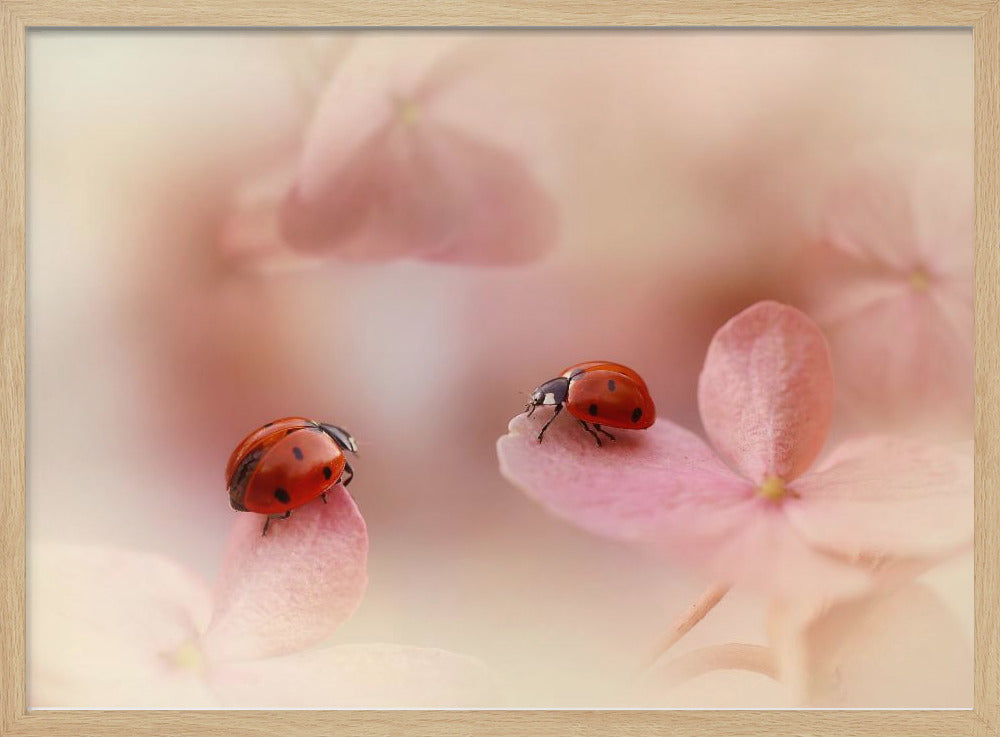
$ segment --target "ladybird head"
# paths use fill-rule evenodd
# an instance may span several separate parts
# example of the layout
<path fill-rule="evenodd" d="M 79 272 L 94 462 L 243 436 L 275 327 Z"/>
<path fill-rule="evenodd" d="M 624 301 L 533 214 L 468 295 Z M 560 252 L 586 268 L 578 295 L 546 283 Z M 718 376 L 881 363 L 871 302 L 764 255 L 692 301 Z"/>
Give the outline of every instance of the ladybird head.
<path fill-rule="evenodd" d="M 562 404 L 566 399 L 568 395 L 569 385 L 569 379 L 562 377 L 549 380 L 538 387 L 532 392 L 530 400 L 524 409 L 530 416 L 536 407 L 545 405 L 549 406 Z"/>
<path fill-rule="evenodd" d="M 343 428 L 329 424 L 324 423 L 320 423 L 319 427 L 333 439 L 341 449 L 358 455 L 358 446 L 356 440 L 348 431 Z"/>

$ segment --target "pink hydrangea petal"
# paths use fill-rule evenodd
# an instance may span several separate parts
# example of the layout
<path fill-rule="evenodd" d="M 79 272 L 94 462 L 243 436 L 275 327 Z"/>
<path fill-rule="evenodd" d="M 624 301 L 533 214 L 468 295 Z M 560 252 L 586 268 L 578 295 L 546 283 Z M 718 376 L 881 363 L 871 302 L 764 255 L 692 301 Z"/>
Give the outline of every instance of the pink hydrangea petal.
<path fill-rule="evenodd" d="M 816 545 L 835 554 L 849 558 L 864 556 L 919 557 L 948 555 L 971 543 L 973 524 L 973 453 L 969 446 L 942 446 L 894 437 L 877 437 L 849 441 L 838 447 L 819 468 L 796 481 L 793 488 L 801 495 L 801 503 L 788 506 L 788 518 L 802 534 Z"/>
<path fill-rule="evenodd" d="M 964 157 L 941 152 L 920 161 L 920 167 L 910 180 L 913 191 L 912 198 L 918 247 L 924 263 L 934 275 L 971 285 L 973 280 L 975 203 L 973 158 L 971 148 Z"/>
<path fill-rule="evenodd" d="M 748 495 L 749 485 L 724 466 L 706 444 L 693 433 L 662 419 L 645 431 L 618 431 L 616 442 L 597 448 L 593 439 L 565 412 L 546 431 L 544 442 L 538 443 L 535 437 L 552 412 L 549 408 L 541 408 L 530 418 L 520 414 L 510 422 L 509 433 L 498 440 L 497 451 L 502 475 L 558 516 L 590 532 L 613 539 L 645 542 L 659 538 L 665 528 L 684 525 L 678 518 L 692 516 L 684 510 L 692 505 L 715 504 L 721 509 L 728 504 L 737 504 Z"/>
<path fill-rule="evenodd" d="M 973 322 L 972 305 L 945 294 L 935 294 L 911 290 L 830 327 L 828 333 L 844 402 L 861 421 L 878 421 L 880 427 L 899 427 L 908 431 L 918 429 L 918 423 L 929 423 L 935 432 L 954 426 L 967 434 L 971 426 L 973 403 Z"/>
<path fill-rule="evenodd" d="M 803 622 L 778 607 L 770 624 L 773 643 L 780 657 L 782 675 L 794 692 L 798 705 L 823 708 L 968 708 L 972 703 L 973 653 L 959 623 L 938 595 L 921 585 L 912 584 L 900 590 L 879 590 L 871 596 L 841 603 Z"/>
<path fill-rule="evenodd" d="M 851 277 L 850 288 L 844 288 L 841 282 L 832 283 L 825 281 L 810 285 L 810 290 L 816 299 L 808 314 L 826 331 L 834 330 L 842 323 L 855 320 L 865 320 L 866 316 L 883 308 L 885 303 L 905 296 L 911 289 L 910 285 L 902 280 L 890 280 L 883 276 L 858 275 Z"/>
<path fill-rule="evenodd" d="M 699 406 L 703 423 L 710 439 L 723 458 L 756 484 L 772 474 L 789 481 L 803 473 L 817 456 L 825 440 L 833 409 L 834 383 L 827 343 L 819 329 L 805 314 L 791 307 L 768 301 L 751 306 L 733 318 L 716 333 L 710 345 L 699 381 Z"/>
<path fill-rule="evenodd" d="M 212 680 L 226 706 L 252 708 L 462 708 L 496 705 L 498 696 L 492 675 L 483 663 L 470 657 L 442 650 L 385 644 L 352 644 L 311 650 L 275 658 L 225 663 L 213 669 Z"/>
<path fill-rule="evenodd" d="M 301 150 L 296 179 L 302 198 L 313 200 L 336 179 L 358 151 L 389 126 L 398 114 L 400 104 L 411 102 L 426 103 L 425 88 L 432 79 L 432 72 L 464 42 L 450 34 L 416 33 L 403 34 L 394 32 L 389 34 L 372 34 L 358 39 L 341 62 L 321 97 Z"/>
<path fill-rule="evenodd" d="M 211 621 L 204 638 L 204 648 L 213 660 L 253 658 L 294 652 L 313 645 L 331 635 L 357 609 L 366 588 L 368 539 L 365 523 L 349 493 L 340 485 L 329 491 L 327 505 L 318 500 L 293 511 L 289 520 L 273 520 L 266 536 L 260 535 L 264 516 L 247 513 L 240 514 L 234 524 L 215 591 L 215 603 Z"/>
<path fill-rule="evenodd" d="M 433 121 L 419 121 L 385 131 L 360 149 L 336 178 L 310 198 L 300 189 L 291 190 L 281 213 L 283 233 L 301 253 L 336 252 L 338 256 L 373 259 L 395 257 L 474 264 L 518 263 L 534 259 L 554 246 L 557 230 L 555 205 L 519 156 L 475 136 Z"/>
<path fill-rule="evenodd" d="M 882 178 L 860 175 L 841 186 L 832 196 L 826 206 L 824 241 L 854 258 L 876 265 L 902 271 L 913 269 L 921 261 L 911 203 L 907 200 L 905 188 L 887 183 Z"/>
<path fill-rule="evenodd" d="M 534 438 L 547 418 L 540 409 L 531 419 L 521 415 L 510 422 L 509 433 L 497 441 L 501 473 L 531 497 L 558 516 L 596 535 L 642 544 L 705 571 L 720 580 L 732 581 L 783 596 L 836 597 L 864 589 L 870 579 L 861 571 L 810 548 L 783 515 L 782 507 L 757 497 L 755 487 L 729 470 L 702 440 L 686 430 L 661 419 L 645 432 L 619 431 L 617 441 L 601 448 L 570 418 L 559 418 L 549 429 L 541 445 Z"/>
<path fill-rule="evenodd" d="M 907 152 L 865 152 L 865 160 L 857 164 L 831 195 L 825 209 L 825 240 L 839 250 L 861 261 L 905 275 L 918 268 L 937 276 L 971 280 L 972 270 L 974 210 L 972 156 L 959 157 L 943 151 L 915 158 Z"/>
<path fill-rule="evenodd" d="M 781 506 L 763 499 L 748 500 L 740 509 L 726 510 L 732 521 L 729 534 L 719 537 L 705 553 L 710 571 L 718 578 L 732 581 L 782 600 L 799 599 L 814 601 L 831 601 L 858 594 L 872 586 L 872 577 L 864 570 L 831 556 L 814 546 L 791 525 L 786 515 L 786 508 L 797 505 L 797 500 L 787 498 Z M 702 515 L 710 514 L 712 510 L 703 510 Z"/>
<path fill-rule="evenodd" d="M 192 644 L 209 619 L 210 595 L 204 583 L 166 558 L 157 555 L 110 548 L 44 544 L 32 547 L 29 558 L 28 613 L 28 702 L 31 707 L 81 708 L 90 707 L 119 708 L 189 708 L 214 705 L 214 698 L 197 671 L 198 656 Z M 174 655 L 188 642 L 193 658 L 188 668 L 177 662 Z"/>
<path fill-rule="evenodd" d="M 293 249 L 282 233 L 279 219 L 280 207 L 294 181 L 295 159 L 286 159 L 243 183 L 235 192 L 231 209 L 219 233 L 219 250 L 225 260 L 240 270 L 272 273 L 276 271 L 292 270 L 316 265 L 319 261 Z"/>

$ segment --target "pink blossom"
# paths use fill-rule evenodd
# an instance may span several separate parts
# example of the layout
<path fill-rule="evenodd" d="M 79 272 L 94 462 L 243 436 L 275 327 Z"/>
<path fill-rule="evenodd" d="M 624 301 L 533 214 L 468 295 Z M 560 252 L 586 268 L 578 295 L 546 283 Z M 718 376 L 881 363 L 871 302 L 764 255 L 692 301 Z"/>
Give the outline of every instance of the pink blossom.
<path fill-rule="evenodd" d="M 270 265 L 280 261 L 330 256 L 367 260 L 407 258 L 469 264 L 511 264 L 533 260 L 554 246 L 556 235 L 555 205 L 523 156 L 500 141 L 498 116 L 471 118 L 463 108 L 482 105 L 478 101 L 449 99 L 467 93 L 455 84 L 475 63 L 465 40 L 422 34 L 358 39 L 322 93 L 300 150 L 238 191 L 235 213 L 223 231 L 222 248 L 233 257 Z"/>
<path fill-rule="evenodd" d="M 972 648 L 959 622 L 940 597 L 924 584 L 910 583 L 900 588 L 879 589 L 861 597 L 807 614 L 793 607 L 777 607 L 771 614 L 769 627 L 781 678 L 787 686 L 793 703 L 801 706 L 835 708 L 967 708 L 972 705 L 973 683 Z"/>
<path fill-rule="evenodd" d="M 842 443 L 817 463 L 832 416 L 834 383 L 827 344 L 818 327 L 798 309 L 763 301 L 735 316 L 713 337 L 700 378 L 698 397 L 701 416 L 711 446 L 692 432 L 661 418 L 647 431 L 619 431 L 617 442 L 598 449 L 574 422 L 555 422 L 541 445 L 535 438 L 545 413 L 516 417 L 497 445 L 501 471 L 512 482 L 557 515 L 595 534 L 655 547 L 700 566 L 720 580 L 749 584 L 781 597 L 825 598 L 861 592 L 872 584 L 871 561 L 942 558 L 970 542 L 972 517 L 972 458 L 970 450 L 890 437 L 855 438 Z"/>
<path fill-rule="evenodd" d="M 847 417 L 856 424 L 877 422 L 898 429 L 915 430 L 918 423 L 966 437 L 971 433 L 973 400 L 973 200 L 971 159 L 958 160 L 941 155 L 904 163 L 896 156 L 874 155 L 842 177 L 821 207 L 818 247 L 808 255 L 821 256 L 814 274 L 802 284 L 806 293 L 802 301 L 828 336 Z"/>
<path fill-rule="evenodd" d="M 439 650 L 383 644 L 346 644 L 316 647 L 329 638 L 360 604 L 366 585 L 367 531 L 363 520 L 348 492 L 339 487 L 328 494 L 329 504 L 310 503 L 260 536 L 260 516 L 243 513 L 235 523 L 214 593 L 198 578 L 162 556 L 108 548 L 42 544 L 32 554 L 29 617 L 30 658 L 29 701 L 32 707 L 142 707 L 147 708 L 266 707 L 466 706 L 482 696 L 488 679 L 484 667 L 473 659 Z"/>

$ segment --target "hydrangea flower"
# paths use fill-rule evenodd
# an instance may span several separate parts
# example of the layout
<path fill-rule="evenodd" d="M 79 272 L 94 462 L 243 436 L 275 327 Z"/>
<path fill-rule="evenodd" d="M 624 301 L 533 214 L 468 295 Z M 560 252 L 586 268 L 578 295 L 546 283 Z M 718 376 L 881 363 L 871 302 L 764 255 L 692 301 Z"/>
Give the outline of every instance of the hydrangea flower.
<path fill-rule="evenodd" d="M 343 486 L 328 492 L 328 504 L 308 504 L 261 536 L 259 516 L 244 513 L 236 521 L 214 592 L 195 576 L 163 556 L 99 547 L 41 545 L 33 552 L 29 591 L 29 703 L 31 707 L 178 708 L 233 707 L 262 708 L 299 707 L 445 707 L 474 705 L 487 695 L 491 679 L 484 666 L 474 659 L 436 649 L 382 644 L 347 644 L 319 647 L 358 608 L 366 588 L 368 536 L 362 516 Z"/>
<path fill-rule="evenodd" d="M 519 263 L 535 259 L 555 245 L 556 207 L 523 156 L 499 142 L 497 133 L 502 127 L 502 115 L 468 120 L 467 109 L 481 107 L 482 101 L 450 98 L 468 94 L 468 88 L 455 84 L 455 76 L 474 73 L 464 41 L 435 34 L 395 35 L 359 38 L 340 64 L 321 96 L 299 152 L 238 191 L 235 213 L 223 231 L 222 248 L 235 257 L 254 259 L 339 257 L 366 260 L 412 259 L 482 265 Z"/>
<path fill-rule="evenodd" d="M 817 260 L 812 275 L 801 283 L 806 291 L 802 301 L 828 336 L 844 406 L 853 424 L 871 427 L 873 423 L 899 431 L 926 430 L 963 437 L 971 435 L 973 404 L 973 240 L 974 206 L 971 158 L 964 162 L 939 153 L 916 161 L 884 153 L 852 167 L 851 174 L 840 178 L 821 206 L 816 248 L 806 255 Z"/>
<path fill-rule="evenodd" d="M 819 460 L 834 409 L 834 381 L 827 342 L 818 327 L 801 311 L 773 302 L 760 302 L 734 317 L 713 336 L 699 381 L 698 403 L 708 441 L 661 417 L 648 431 L 619 433 L 617 442 L 597 450 L 591 439 L 569 423 L 554 422 L 541 445 L 535 440 L 544 414 L 516 417 L 497 445 L 501 471 L 515 485 L 557 515 L 594 534 L 656 548 L 704 569 L 719 581 L 748 584 L 781 599 L 820 599 L 858 594 L 873 584 L 872 564 L 900 560 L 935 560 L 969 545 L 972 528 L 972 455 L 969 448 L 937 445 L 895 437 L 856 437 L 845 440 Z"/>
<path fill-rule="evenodd" d="M 911 582 L 899 587 L 881 587 L 862 596 L 807 613 L 800 608 L 779 606 L 770 613 L 769 629 L 773 646 L 768 649 L 776 663 L 776 674 L 788 688 L 790 700 L 796 705 L 825 708 L 971 708 L 974 672 L 971 641 L 941 596 L 924 584 Z"/>

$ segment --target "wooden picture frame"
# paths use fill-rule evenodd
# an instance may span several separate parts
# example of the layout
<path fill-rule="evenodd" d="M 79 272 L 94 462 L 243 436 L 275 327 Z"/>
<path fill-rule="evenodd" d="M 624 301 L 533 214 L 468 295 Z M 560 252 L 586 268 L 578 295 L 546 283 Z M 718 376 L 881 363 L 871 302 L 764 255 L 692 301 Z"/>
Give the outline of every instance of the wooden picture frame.
<path fill-rule="evenodd" d="M 794 0 L 778 3 L 708 0 L 589 0 L 571 3 L 548 0 L 523 5 L 456 0 L 426 4 L 303 0 L 293 3 L 178 0 L 172 3 L 45 0 L 0 0 L 0 151 L 3 164 L 0 203 L 0 399 L 0 571 L 0 735 L 276 734 L 329 735 L 433 734 L 438 735 L 499 734 L 567 735 L 593 733 L 696 735 L 816 735 L 861 737 L 865 735 L 1000 735 L 1000 496 L 1000 353 L 995 340 L 1000 315 L 1000 0 L 943 0 L 931 3 L 914 0 Z M 89 27 L 414 26 L 513 27 L 725 26 L 730 27 L 967 27 L 973 32 L 975 60 L 976 283 L 975 430 L 975 674 L 974 709 L 938 711 L 426 711 L 28 711 L 26 702 L 25 359 L 25 177 L 25 97 L 26 31 L 33 27 Z"/>

